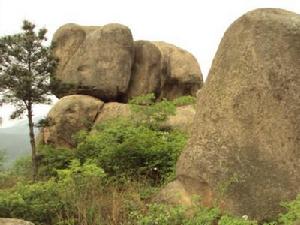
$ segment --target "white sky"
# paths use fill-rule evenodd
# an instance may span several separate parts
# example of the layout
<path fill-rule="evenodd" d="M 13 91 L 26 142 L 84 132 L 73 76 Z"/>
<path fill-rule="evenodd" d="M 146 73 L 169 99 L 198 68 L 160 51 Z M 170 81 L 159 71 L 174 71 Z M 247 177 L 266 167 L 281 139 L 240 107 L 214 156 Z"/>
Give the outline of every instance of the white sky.
<path fill-rule="evenodd" d="M 209 0 L 207 1 L 195 0 L 90 0 L 8 0 L 0 0 L 0 36 L 16 33 L 20 31 L 20 27 L 24 19 L 32 21 L 39 27 L 46 27 L 48 30 L 48 38 L 51 40 L 53 34 L 58 27 L 66 23 L 77 23 L 81 25 L 102 25 L 114 22 L 120 23 L 128 26 L 131 30 L 135 40 L 157 40 L 169 42 L 185 49 L 192 53 L 197 59 L 200 65 L 204 78 L 206 78 L 213 58 L 223 34 L 232 22 L 248 11 L 258 8 L 281 8 L 292 11 L 300 14 L 300 0 Z M 9 109 L 5 107 L 1 107 L 0 114 L 6 120 Z M 36 115 L 44 114 L 46 110 L 44 106 L 43 109 L 36 109 Z"/>

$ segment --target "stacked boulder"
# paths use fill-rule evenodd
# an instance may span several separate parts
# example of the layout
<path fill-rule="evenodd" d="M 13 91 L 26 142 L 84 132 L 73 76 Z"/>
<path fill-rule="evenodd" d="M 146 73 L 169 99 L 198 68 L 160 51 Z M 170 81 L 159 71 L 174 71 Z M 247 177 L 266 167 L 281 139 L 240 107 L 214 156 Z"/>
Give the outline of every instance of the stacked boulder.
<path fill-rule="evenodd" d="M 71 94 L 83 94 L 96 97 L 106 102 L 111 102 L 113 101 L 126 103 L 128 99 L 134 97 L 154 92 L 157 99 L 165 98 L 172 99 L 184 95 L 196 95 L 197 90 L 201 87 L 203 82 L 199 64 L 193 55 L 188 52 L 173 45 L 162 42 L 138 41 L 134 41 L 130 30 L 128 27 L 118 24 L 109 24 L 102 27 L 91 27 L 81 26 L 74 24 L 66 24 L 58 29 L 53 38 L 54 48 L 54 54 L 59 60 L 59 65 L 55 75 L 65 84 L 72 84 L 74 88 L 65 93 L 60 93 L 58 97 L 65 96 Z"/>
<path fill-rule="evenodd" d="M 276 217 L 282 210 L 281 203 L 295 199 L 300 192 L 300 15 L 280 9 L 258 9 L 245 14 L 232 24 L 226 32 L 220 44 L 205 84 L 198 94 L 196 113 L 188 145 L 181 155 L 177 164 L 177 178 L 164 189 L 158 198 L 169 202 L 190 203 L 193 195 L 200 195 L 204 204 L 209 205 L 216 203 L 223 209 L 240 216 L 246 215 L 251 219 L 262 221 Z"/>
<path fill-rule="evenodd" d="M 119 117 L 128 117 L 131 113 L 127 104 L 129 99 L 150 93 L 154 93 L 157 101 L 164 99 L 172 100 L 178 97 L 186 95 L 196 96 L 196 92 L 202 87 L 203 80 L 199 65 L 194 56 L 185 50 L 164 42 L 134 41 L 130 29 L 124 25 L 116 24 L 109 24 L 101 27 L 95 26 L 81 26 L 74 24 L 66 24 L 57 30 L 53 38 L 54 47 L 53 52 L 59 61 L 55 76 L 64 84 L 70 84 L 71 88 L 64 92 L 57 93 L 57 97 L 61 98 L 48 114 L 48 118 L 52 118 L 53 126 L 42 129 L 39 139 L 39 143 L 51 144 L 57 147 L 72 147 L 76 144 L 72 140 L 72 136 L 80 130 L 88 130 L 95 125 L 107 120 Z M 195 111 L 192 106 L 178 107 L 176 116 L 172 116 L 166 124 L 186 131 L 192 122 Z"/>

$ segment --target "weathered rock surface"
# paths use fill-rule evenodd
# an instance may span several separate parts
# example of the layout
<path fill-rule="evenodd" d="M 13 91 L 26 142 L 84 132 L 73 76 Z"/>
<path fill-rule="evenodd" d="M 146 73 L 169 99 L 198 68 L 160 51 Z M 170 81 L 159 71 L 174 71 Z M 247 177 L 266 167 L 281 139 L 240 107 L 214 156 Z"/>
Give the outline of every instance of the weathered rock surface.
<path fill-rule="evenodd" d="M 170 100 L 174 99 L 181 96 L 188 95 L 196 96 L 196 91 L 202 87 L 203 81 L 202 74 L 200 70 L 200 67 L 195 57 L 190 53 L 180 48 L 168 43 L 162 42 L 152 42 L 160 49 L 162 56 L 162 82 L 160 98 L 166 98 Z"/>
<path fill-rule="evenodd" d="M 44 144 L 48 144 L 52 145 L 56 147 L 74 147 L 74 142 L 72 136 L 81 130 L 87 130 L 91 129 L 100 111 L 104 104 L 103 102 L 93 97 L 84 95 L 72 95 L 61 98 L 53 107 L 50 111 L 47 117 L 51 119 L 52 125 L 43 129 L 40 135 L 39 142 Z"/>
<path fill-rule="evenodd" d="M 177 174 L 176 187 L 179 193 L 187 193 L 191 198 L 192 194 L 199 194 L 207 205 L 211 205 L 214 201 L 218 202 L 223 209 L 238 215 L 248 215 L 250 219 L 261 220 L 276 216 L 282 209 L 279 203 L 294 199 L 300 192 L 300 16 L 294 13 L 278 9 L 259 9 L 247 13 L 232 24 L 225 34 L 221 42 L 205 85 L 198 95 L 198 99 L 192 134 L 187 147 L 182 154 L 177 164 Z M 182 202 L 186 201 L 186 194 L 182 196 Z"/>
<path fill-rule="evenodd" d="M 186 51 L 171 44 L 163 42 L 138 41 L 133 42 L 132 34 L 128 27 L 118 24 L 110 24 L 103 26 L 81 26 L 74 24 L 66 24 L 58 29 L 54 35 L 53 40 L 54 46 L 53 53 L 59 59 L 59 63 L 56 74 L 57 79 L 61 80 L 63 84 L 71 84 L 71 89 L 56 93 L 58 97 L 74 94 L 82 94 L 96 97 L 106 102 L 124 102 L 133 97 L 150 93 L 154 93 L 158 99 L 164 98 L 171 99 L 185 95 L 196 95 L 196 91 L 202 86 L 202 76 L 198 62 L 193 55 Z"/>
<path fill-rule="evenodd" d="M 102 27 L 89 27 L 79 26 L 75 24 L 66 24 L 57 30 L 53 38 L 55 44 L 54 53 L 59 59 L 59 65 L 57 71 L 57 76 L 63 83 L 72 84 L 75 86 L 69 93 L 63 93 L 63 95 L 67 95 L 71 93 L 81 94 L 85 94 L 97 97 L 105 101 L 120 100 L 124 97 L 127 92 L 133 62 L 134 46 L 132 35 L 130 30 L 125 26 L 118 24 L 109 24 Z"/>
<path fill-rule="evenodd" d="M 161 53 L 159 49 L 152 43 L 148 41 L 135 41 L 135 54 L 133 68 L 128 93 L 128 99 L 149 93 L 153 93 L 157 96 L 159 96 L 161 88 L 161 78 L 162 74 L 161 67 Z"/>
<path fill-rule="evenodd" d="M 115 119 L 121 117 L 125 118 L 129 118 L 131 116 L 131 112 L 129 106 L 129 105 L 121 103 L 113 102 L 109 102 L 111 103 L 106 103 L 99 114 L 98 115 L 95 121 L 94 126 L 95 126 L 109 120 Z"/>
<path fill-rule="evenodd" d="M 193 125 L 193 121 L 195 114 L 196 111 L 194 105 L 184 105 L 186 106 L 181 106 L 176 108 L 176 114 L 172 116 L 171 115 L 165 123 L 165 126 L 170 127 L 174 129 L 178 129 L 187 133 L 189 133 L 189 131 L 192 125 Z"/>
<path fill-rule="evenodd" d="M 19 219 L 9 218 L 0 218 L 0 225 L 34 225 L 33 223 Z"/>

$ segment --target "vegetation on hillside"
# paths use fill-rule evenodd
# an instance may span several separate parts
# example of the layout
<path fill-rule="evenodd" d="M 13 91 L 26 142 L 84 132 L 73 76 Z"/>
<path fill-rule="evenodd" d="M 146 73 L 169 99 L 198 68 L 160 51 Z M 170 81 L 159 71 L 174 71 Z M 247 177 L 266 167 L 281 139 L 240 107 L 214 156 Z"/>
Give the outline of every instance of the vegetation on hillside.
<path fill-rule="evenodd" d="M 174 178 L 175 165 L 178 157 L 186 142 L 187 135 L 179 131 L 164 127 L 163 122 L 175 112 L 175 106 L 179 101 L 181 105 L 189 103 L 191 98 L 180 99 L 173 102 L 165 101 L 155 103 L 150 94 L 131 101 L 131 106 L 134 116 L 130 119 L 120 119 L 104 122 L 91 132 L 80 132 L 74 137 L 78 143 L 75 149 L 56 149 L 51 146 L 40 146 L 41 156 L 39 176 L 38 182 L 33 183 L 30 179 L 30 158 L 21 158 L 10 171 L 2 171 L 0 175 L 0 217 L 16 217 L 31 221 L 38 225 L 182 225 L 255 225 L 259 223 L 246 218 L 236 217 L 222 213 L 217 207 L 207 208 L 201 206 L 201 198 L 195 198 L 195 203 L 187 207 L 153 203 L 151 199 L 165 184 Z M 285 204 L 286 214 L 281 214 L 277 220 L 268 225 L 291 225 L 300 220 L 300 196 L 295 201 Z"/>

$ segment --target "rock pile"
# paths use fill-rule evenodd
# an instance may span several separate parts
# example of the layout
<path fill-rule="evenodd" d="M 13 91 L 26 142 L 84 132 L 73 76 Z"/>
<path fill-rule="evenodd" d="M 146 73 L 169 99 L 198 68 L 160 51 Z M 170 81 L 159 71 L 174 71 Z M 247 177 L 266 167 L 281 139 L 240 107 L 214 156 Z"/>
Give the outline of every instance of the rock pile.
<path fill-rule="evenodd" d="M 53 125 L 42 129 L 38 139 L 39 143 L 51 144 L 57 147 L 73 147 L 75 144 L 71 137 L 80 130 L 89 130 L 96 125 L 106 120 L 121 117 L 130 117 L 130 107 L 126 104 L 131 98 L 150 93 L 154 93 L 157 101 L 166 98 L 170 100 L 185 95 L 196 95 L 197 90 L 202 86 L 202 76 L 198 62 L 190 53 L 173 45 L 164 42 L 134 41 L 130 29 L 124 25 L 116 24 L 109 24 L 101 27 L 93 26 L 81 26 L 74 24 L 66 24 L 58 29 L 54 35 L 53 40 L 54 46 L 53 53 L 59 60 L 56 77 L 65 84 L 72 84 L 72 89 L 59 94 L 58 97 L 63 97 L 51 110 L 48 115 Z M 192 121 L 195 111 L 192 106 L 178 107 L 176 116 L 172 116 L 165 125 L 175 127 L 186 131 Z"/>
<path fill-rule="evenodd" d="M 96 97 L 106 102 L 111 102 L 113 101 L 126 103 L 129 98 L 153 92 L 158 99 L 164 98 L 171 99 L 184 95 L 196 95 L 196 91 L 203 85 L 202 76 L 199 65 L 195 57 L 188 52 L 173 45 L 164 42 L 134 41 L 130 30 L 128 27 L 118 24 L 109 24 L 101 27 L 94 26 L 90 27 L 73 24 L 66 24 L 58 29 L 54 35 L 53 39 L 55 56 L 59 59 L 59 64 L 56 75 L 63 83 L 74 85 L 74 88 L 65 93 L 60 93 L 58 97 L 60 97 L 71 94 L 83 94 Z"/>

